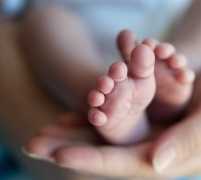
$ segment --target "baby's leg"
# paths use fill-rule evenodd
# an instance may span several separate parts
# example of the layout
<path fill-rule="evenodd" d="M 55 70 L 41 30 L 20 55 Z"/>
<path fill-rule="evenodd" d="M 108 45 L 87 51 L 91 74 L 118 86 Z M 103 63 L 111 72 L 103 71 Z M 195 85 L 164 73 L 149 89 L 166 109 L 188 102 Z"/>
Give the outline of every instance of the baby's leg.
<path fill-rule="evenodd" d="M 82 175 L 81 178 L 78 174 L 68 170 L 59 168 L 50 164 L 34 160 L 27 157 L 22 153 L 22 146 L 30 140 L 33 135 L 37 133 L 39 129 L 54 120 L 63 112 L 62 109 L 59 105 L 55 105 L 37 85 L 33 79 L 33 75 L 30 71 L 29 67 L 21 55 L 18 51 L 18 46 L 16 45 L 14 40 L 18 31 L 16 24 L 8 22 L 0 24 L 0 82 L 0 90 L 0 126 L 1 138 L 8 145 L 12 152 L 16 152 L 16 157 L 19 161 L 20 165 L 22 165 L 26 174 L 30 175 L 28 179 L 41 180 L 56 180 L 54 179 L 63 180 L 94 180 L 94 178 L 100 180 L 99 178 Z"/>
<path fill-rule="evenodd" d="M 97 76 L 103 72 L 104 67 L 100 57 L 95 48 L 95 46 L 90 38 L 90 34 L 86 30 L 80 19 L 71 13 L 58 8 L 50 8 L 48 9 L 37 10 L 33 13 L 29 14 L 24 23 L 21 36 L 22 46 L 26 53 L 26 57 L 30 62 L 34 70 L 42 81 L 42 82 L 47 84 L 49 89 L 54 95 L 56 94 L 64 103 L 68 103 L 68 97 L 73 97 L 73 101 L 70 100 L 76 107 L 80 104 L 84 104 L 84 99 L 88 91 L 92 86 Z M 76 96 L 77 102 L 75 99 Z"/>
<path fill-rule="evenodd" d="M 1 143 L 4 142 L 11 148 L 11 151 L 16 152 L 17 159 L 21 162 L 19 162 L 25 169 L 26 173 L 32 175 L 30 179 L 38 180 L 42 180 L 46 179 L 51 180 L 60 179 L 58 180 L 69 179 L 74 180 L 67 170 L 63 171 L 50 165 L 41 163 L 28 158 L 23 154 L 21 150 L 23 145 L 42 127 L 46 124 L 57 117 L 62 111 L 59 106 L 54 104 L 41 90 L 37 85 L 33 79 L 32 73 L 30 73 L 30 69 L 24 61 L 21 55 L 18 51 L 18 47 L 15 43 L 14 39 L 17 33 L 17 28 L 16 24 L 8 22 L 10 23 L 1 23 L 0 26 L 0 82 L 0 117 L 1 115 L 0 121 Z"/>

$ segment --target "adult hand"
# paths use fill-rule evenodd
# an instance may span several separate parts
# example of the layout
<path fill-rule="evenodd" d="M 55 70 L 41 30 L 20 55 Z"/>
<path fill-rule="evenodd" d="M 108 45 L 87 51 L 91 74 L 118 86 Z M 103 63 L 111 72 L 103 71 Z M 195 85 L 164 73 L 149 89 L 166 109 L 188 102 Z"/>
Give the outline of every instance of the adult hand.
<path fill-rule="evenodd" d="M 193 115 L 183 122 L 166 131 L 160 136 L 156 142 L 143 143 L 139 145 L 128 147 L 109 146 L 104 144 L 98 139 L 96 134 L 92 130 L 92 129 L 80 123 L 81 118 L 72 114 L 65 114 L 58 122 L 47 127 L 42 130 L 39 135 L 33 138 L 26 147 L 27 151 L 31 154 L 32 157 L 49 161 L 62 167 L 97 175 L 116 177 L 124 176 L 125 177 L 160 177 L 161 175 L 168 176 L 179 176 L 199 174 L 201 167 L 201 160 L 200 149 L 201 151 L 200 134 L 199 115 Z M 150 153 L 153 148 L 153 166 L 150 157 Z"/>
<path fill-rule="evenodd" d="M 31 153 L 54 162 L 63 167 L 89 172 L 96 174 L 115 176 L 157 176 L 157 172 L 152 168 L 152 164 L 147 156 L 154 145 L 150 143 L 138 145 L 131 147 L 127 147 L 105 146 L 104 144 L 94 145 L 94 141 L 85 141 L 81 143 L 73 144 L 75 138 L 69 138 L 75 135 L 77 140 L 83 139 L 83 136 L 90 131 L 92 133 L 89 139 L 95 135 L 91 129 L 85 128 L 76 125 L 73 132 L 71 126 L 59 125 L 55 123 L 52 127 L 56 126 L 58 131 L 47 131 L 32 139 L 27 148 Z M 14 51 L 13 43 L 4 39 L 10 35 L 6 29 L 0 28 L 6 32 L 1 33 L 2 44 L 0 42 L 1 52 L 1 89 L 0 93 L 1 99 L 1 113 L 5 118 L 5 124 L 7 124 L 12 135 L 19 140 L 20 145 L 42 124 L 45 124 L 44 119 L 48 122 L 51 119 L 59 112 L 53 103 L 49 99 L 35 84 L 30 73 L 30 70 L 21 59 L 17 57 L 16 53 L 8 53 L 7 46 Z M 200 130 L 200 113 L 198 109 L 184 121 L 167 131 L 159 137 L 154 149 L 153 157 L 155 167 L 161 174 L 170 175 L 179 175 L 192 174 L 197 171 L 198 175 L 201 168 L 199 150 L 200 152 L 199 128 Z M 170 142 L 174 142 L 170 145 L 170 150 L 173 146 L 173 156 L 169 152 L 169 155 L 176 158 L 168 158 L 174 161 L 169 161 L 172 168 L 161 168 L 162 165 L 157 166 L 157 160 L 163 145 Z M 63 139 L 56 149 L 54 145 L 57 143 L 50 143 L 54 140 L 57 142 L 60 138 Z M 38 151 L 41 147 L 44 153 L 42 155 Z M 68 116 L 66 119 L 73 120 L 78 118 L 72 118 Z M 46 151 L 53 147 L 52 152 Z M 81 129 L 83 129 L 84 134 L 80 134 Z M 18 143 L 15 139 L 12 144 Z M 32 150 L 29 145 L 33 143 Z M 43 123 L 38 123 L 38 120 L 43 121 Z M 72 143 L 69 148 L 69 141 Z M 199 102 L 199 98 L 195 99 Z M 86 155 L 90 152 L 90 156 Z M 3 35 L 8 33 L 8 36 Z M 79 159 L 80 152 L 82 153 Z M 29 127 L 31 123 L 32 128 Z M 69 132 L 69 134 L 64 133 Z"/>
<path fill-rule="evenodd" d="M 97 135 L 90 127 L 85 124 L 82 118 L 74 114 L 70 113 L 65 113 L 67 114 L 61 116 L 57 122 L 42 129 L 40 133 L 35 137 L 27 144 L 26 149 L 30 156 L 37 159 L 48 161 L 54 163 L 62 167 L 71 169 L 83 172 L 91 173 L 97 175 L 109 176 L 114 177 L 118 177 L 122 176 L 124 177 L 143 176 L 150 177 L 157 176 L 154 172 L 148 157 L 151 147 L 151 143 L 146 143 L 139 145 L 128 147 L 122 147 L 106 145 Z"/>
<path fill-rule="evenodd" d="M 153 153 L 153 163 L 157 172 L 161 174 L 182 175 L 201 175 L 201 134 L 201 100 L 200 102 L 201 96 L 201 76 L 197 76 L 199 77 L 195 84 L 195 88 L 193 100 L 191 106 L 191 110 L 185 119 L 178 124 L 162 134 L 158 139 L 155 145 Z"/>
<path fill-rule="evenodd" d="M 194 101 L 191 107 L 193 109 L 184 120 L 160 134 L 158 136 L 155 140 L 130 147 L 107 146 L 95 138 L 95 142 L 99 142 L 99 146 L 93 142 L 88 140 L 93 137 L 97 137 L 95 133 L 89 127 L 83 126 L 73 126 L 76 128 L 72 128 L 71 123 L 82 118 L 71 114 L 62 115 L 62 123 L 56 123 L 42 130 L 42 133 L 38 136 L 32 139 L 26 149 L 35 154 L 62 167 L 63 167 L 86 172 L 98 175 L 119 176 L 137 176 L 156 177 L 161 175 L 168 176 L 201 175 L 201 141 L 200 137 L 201 133 L 201 105 L 199 99 L 201 98 L 200 94 L 201 90 L 201 78 L 196 82 L 196 86 L 194 96 Z M 84 143 L 72 144 L 87 136 L 85 134 L 90 135 L 85 139 Z M 41 148 L 45 154 L 41 154 Z M 151 158 L 149 152 L 153 152 Z M 59 145 L 54 142 L 60 142 Z M 72 136 L 77 138 L 72 139 Z"/>

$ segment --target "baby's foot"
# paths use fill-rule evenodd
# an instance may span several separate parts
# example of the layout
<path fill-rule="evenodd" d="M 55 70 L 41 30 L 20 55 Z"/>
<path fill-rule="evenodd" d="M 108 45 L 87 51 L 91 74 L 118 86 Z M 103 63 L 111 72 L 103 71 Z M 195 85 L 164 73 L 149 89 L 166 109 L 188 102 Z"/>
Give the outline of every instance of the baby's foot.
<path fill-rule="evenodd" d="M 155 40 L 151 39 L 145 39 L 143 43 L 147 45 L 152 48 L 155 52 L 156 58 L 156 63 L 155 74 L 157 87 L 155 99 L 153 101 L 149 109 L 150 119 L 155 121 L 159 120 L 170 122 L 181 115 L 184 110 L 187 104 L 192 96 L 193 84 L 195 78 L 195 74 L 192 70 L 187 67 L 187 62 L 185 56 L 181 54 L 176 53 L 174 46 L 168 43 L 159 43 Z"/>
<path fill-rule="evenodd" d="M 107 75 L 100 77 L 97 81 L 96 88 L 89 93 L 88 101 L 90 108 L 88 116 L 89 120 L 106 139 L 113 143 L 122 144 L 133 143 L 140 140 L 147 132 L 148 128 L 148 124 L 144 116 L 144 112 L 147 107 L 152 100 L 155 94 L 155 79 L 154 74 L 155 56 L 152 50 L 148 46 L 144 45 L 138 45 L 131 53 L 131 61 L 127 64 L 122 61 L 115 63 L 111 66 Z"/>
<path fill-rule="evenodd" d="M 143 43 L 151 48 L 155 52 L 157 60 L 155 70 L 156 82 L 157 86 L 156 95 L 153 101 L 148 110 L 149 118 L 154 121 L 157 120 L 162 121 L 166 120 L 169 122 L 179 116 L 183 111 L 188 102 L 191 97 L 193 88 L 193 83 L 195 78 L 195 74 L 192 70 L 187 67 L 186 59 L 183 55 L 175 53 L 175 48 L 171 44 L 163 43 L 159 43 L 158 41 L 151 39 L 144 39 Z M 131 58 L 128 56 L 131 48 L 135 42 L 133 37 L 132 32 L 128 31 L 129 30 L 124 30 L 119 34 L 118 39 L 118 46 L 121 54 L 123 58 L 127 61 Z"/>

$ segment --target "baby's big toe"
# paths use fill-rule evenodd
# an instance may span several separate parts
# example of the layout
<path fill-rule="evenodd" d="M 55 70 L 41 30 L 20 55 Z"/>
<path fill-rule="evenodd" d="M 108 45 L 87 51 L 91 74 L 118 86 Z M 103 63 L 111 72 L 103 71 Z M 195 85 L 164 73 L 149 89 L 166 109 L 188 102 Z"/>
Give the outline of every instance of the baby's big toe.
<path fill-rule="evenodd" d="M 135 39 L 134 35 L 131 31 L 127 30 L 124 30 L 120 32 L 117 38 L 117 42 L 118 48 L 123 58 L 126 62 L 129 62 L 130 60 L 130 56 L 132 51 L 135 46 Z"/>
<path fill-rule="evenodd" d="M 93 124 L 95 126 L 99 127 L 105 125 L 107 122 L 107 117 L 105 113 L 96 108 L 92 108 L 92 110 L 91 108 L 88 114 L 88 118 L 91 124 Z"/>
<path fill-rule="evenodd" d="M 146 45 L 140 44 L 142 45 L 138 45 L 133 51 L 131 57 L 130 68 L 130 72 L 132 76 L 139 78 L 146 78 L 150 76 L 154 73 L 155 57 L 153 50 Z"/>

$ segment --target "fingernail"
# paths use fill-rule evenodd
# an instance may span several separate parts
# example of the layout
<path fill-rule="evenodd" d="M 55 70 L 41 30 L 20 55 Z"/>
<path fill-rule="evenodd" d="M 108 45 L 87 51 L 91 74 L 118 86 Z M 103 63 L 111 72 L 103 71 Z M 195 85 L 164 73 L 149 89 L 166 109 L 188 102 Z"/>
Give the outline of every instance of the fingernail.
<path fill-rule="evenodd" d="M 41 159 L 41 157 L 40 157 L 35 154 L 29 152 L 24 148 L 22 148 L 22 152 L 27 156 L 34 159 Z"/>
<path fill-rule="evenodd" d="M 174 161 L 176 157 L 176 152 L 174 148 L 170 146 L 165 146 L 165 147 L 160 150 L 160 151 L 156 153 L 154 158 L 153 160 L 153 164 L 154 168 L 158 173 L 162 173 L 171 166 L 171 165 Z"/>
<path fill-rule="evenodd" d="M 25 148 L 22 148 L 22 152 L 27 156 L 34 159 L 38 160 L 42 160 L 50 162 L 54 162 L 53 159 L 49 158 L 41 157 L 39 155 L 28 152 Z"/>

